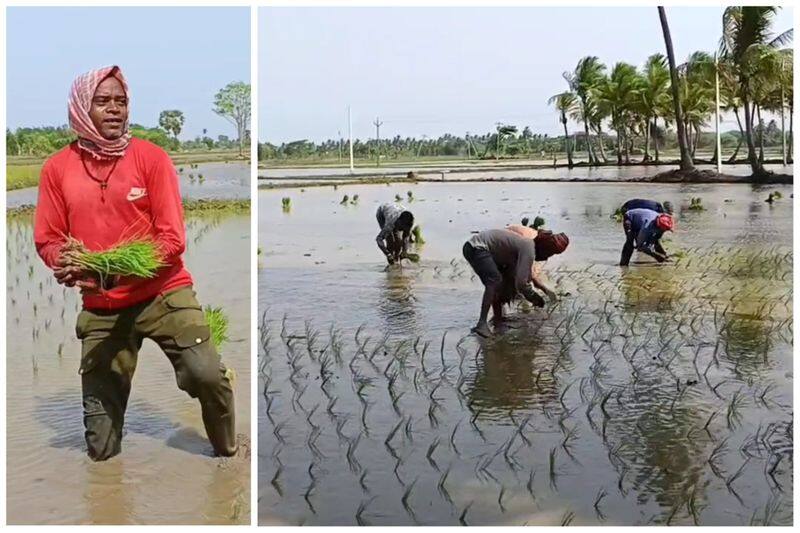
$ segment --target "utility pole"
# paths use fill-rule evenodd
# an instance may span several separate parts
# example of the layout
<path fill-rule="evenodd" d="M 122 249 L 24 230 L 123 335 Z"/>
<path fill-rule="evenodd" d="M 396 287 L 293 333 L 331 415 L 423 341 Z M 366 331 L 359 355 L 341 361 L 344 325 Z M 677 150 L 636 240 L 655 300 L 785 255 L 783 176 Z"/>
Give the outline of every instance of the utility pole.
<path fill-rule="evenodd" d="M 348 105 L 348 125 L 349 145 L 350 171 L 351 175 L 354 171 L 353 154 L 352 125 L 351 109 Z"/>
<path fill-rule="evenodd" d="M 721 147 L 720 124 L 720 101 L 719 78 L 719 63 L 716 52 L 714 56 L 715 68 L 715 116 L 716 138 L 716 150 L 717 156 L 716 161 L 717 173 L 721 174 Z"/>
<path fill-rule="evenodd" d="M 376 129 L 377 148 L 376 151 L 376 162 L 377 166 L 380 166 L 380 126 L 384 123 L 380 121 L 379 117 L 377 117 L 373 123 L 375 125 Z"/>

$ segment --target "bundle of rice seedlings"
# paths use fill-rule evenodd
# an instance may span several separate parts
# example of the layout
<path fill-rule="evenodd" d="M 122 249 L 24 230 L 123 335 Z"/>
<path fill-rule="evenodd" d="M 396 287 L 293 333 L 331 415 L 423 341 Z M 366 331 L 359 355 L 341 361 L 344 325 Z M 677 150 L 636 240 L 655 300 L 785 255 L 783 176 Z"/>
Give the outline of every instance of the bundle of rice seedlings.
<path fill-rule="evenodd" d="M 545 225 L 545 220 L 544 218 L 540 216 L 536 216 L 533 223 L 531 227 L 537 230 Z"/>
<path fill-rule="evenodd" d="M 420 258 L 419 254 L 413 253 L 408 253 L 401 257 L 407 259 L 412 262 L 415 263 L 419 263 L 420 259 Z"/>
<path fill-rule="evenodd" d="M 402 201 L 401 195 L 397 194 L 395 196 L 395 201 L 398 202 Z"/>
<path fill-rule="evenodd" d="M 227 317 L 221 307 L 216 307 L 206 306 L 204 309 L 205 319 L 210 329 L 212 342 L 217 350 L 219 350 L 222 344 L 228 340 L 228 326 L 229 322 Z"/>
<path fill-rule="evenodd" d="M 702 198 L 698 197 L 694 198 L 695 197 L 691 198 L 690 203 L 689 210 L 695 210 L 700 211 L 705 209 L 705 208 L 702 204 Z"/>
<path fill-rule="evenodd" d="M 81 243 L 73 239 L 67 246 L 71 244 L 75 249 L 69 253 L 70 263 L 98 273 L 102 279 L 108 276 L 126 276 L 144 278 L 152 278 L 156 276 L 158 270 L 166 265 L 161 255 L 158 244 L 152 238 L 142 238 L 123 242 L 109 249 L 101 251 L 87 251 Z"/>
<path fill-rule="evenodd" d="M 353 204 L 357 204 L 359 199 L 359 195 L 357 194 L 355 194 L 352 198 L 351 203 Z"/>
<path fill-rule="evenodd" d="M 418 245 L 421 245 L 425 243 L 425 241 L 421 233 L 421 226 L 417 225 L 413 227 L 412 232 L 414 243 Z"/>
<path fill-rule="evenodd" d="M 342 200 L 340 203 L 340 205 L 344 205 L 348 204 L 349 200 L 349 196 L 348 195 L 344 195 Z"/>

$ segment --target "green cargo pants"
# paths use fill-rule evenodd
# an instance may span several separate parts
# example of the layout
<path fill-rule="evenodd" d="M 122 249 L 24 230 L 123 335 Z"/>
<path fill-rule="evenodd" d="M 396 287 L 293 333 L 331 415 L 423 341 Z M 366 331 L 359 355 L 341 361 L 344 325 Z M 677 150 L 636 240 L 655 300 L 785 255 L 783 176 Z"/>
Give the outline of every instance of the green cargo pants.
<path fill-rule="evenodd" d="M 210 339 L 210 331 L 203 311 L 191 287 L 183 287 L 127 308 L 112 311 L 82 310 L 77 318 L 76 333 L 82 344 L 81 373 L 85 434 L 89 457 L 100 462 L 120 453 L 124 418 L 139 350 L 145 337 L 156 342 L 168 357 L 174 368 L 178 387 L 200 402 L 203 420 L 208 437 L 217 455 L 230 456 L 236 452 L 236 443 L 233 392 L 228 372 Z"/>

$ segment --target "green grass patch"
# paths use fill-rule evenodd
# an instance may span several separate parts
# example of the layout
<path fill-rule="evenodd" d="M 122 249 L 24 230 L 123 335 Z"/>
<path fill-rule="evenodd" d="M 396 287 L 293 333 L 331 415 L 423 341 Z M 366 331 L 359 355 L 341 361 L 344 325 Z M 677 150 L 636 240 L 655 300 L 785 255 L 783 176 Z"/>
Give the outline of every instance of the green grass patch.
<path fill-rule="evenodd" d="M 39 178 L 42 164 L 28 164 L 24 165 L 6 165 L 6 190 L 14 190 L 37 186 L 39 182 Z"/>

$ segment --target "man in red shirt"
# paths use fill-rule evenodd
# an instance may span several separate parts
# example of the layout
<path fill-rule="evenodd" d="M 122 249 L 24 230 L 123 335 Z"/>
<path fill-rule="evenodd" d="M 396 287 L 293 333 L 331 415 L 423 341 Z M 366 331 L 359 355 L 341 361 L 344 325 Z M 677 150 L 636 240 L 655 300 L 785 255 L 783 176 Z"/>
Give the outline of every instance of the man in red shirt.
<path fill-rule="evenodd" d="M 69 96 L 69 122 L 79 139 L 48 159 L 42 168 L 33 234 L 37 250 L 60 284 L 79 287 L 83 296 L 83 309 L 77 319 L 76 333 L 82 344 L 81 374 L 85 432 L 89 457 L 100 462 L 120 453 L 124 417 L 139 349 L 145 337 L 158 343 L 174 367 L 178 387 L 200 401 L 205 428 L 216 455 L 229 456 L 237 453 L 231 375 L 210 340 L 210 330 L 192 287 L 192 278 L 181 260 L 185 247 L 185 231 L 178 179 L 170 158 L 161 148 L 144 140 L 131 137 L 128 130 L 128 88 L 120 69 L 115 66 L 94 70 L 75 79 Z M 155 241 L 165 264 L 153 278 L 117 277 L 102 279 L 70 260 L 76 246 L 92 251 L 106 250 L 126 240 L 145 237 Z"/>

